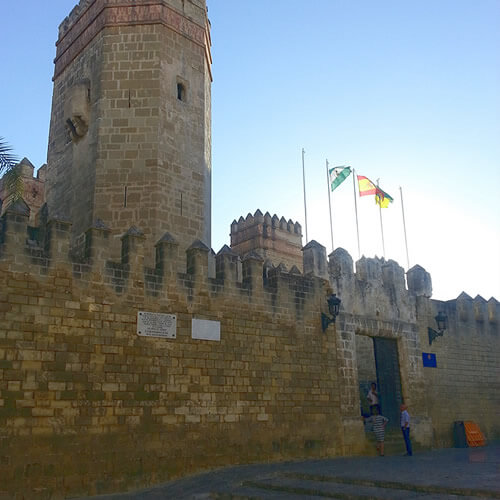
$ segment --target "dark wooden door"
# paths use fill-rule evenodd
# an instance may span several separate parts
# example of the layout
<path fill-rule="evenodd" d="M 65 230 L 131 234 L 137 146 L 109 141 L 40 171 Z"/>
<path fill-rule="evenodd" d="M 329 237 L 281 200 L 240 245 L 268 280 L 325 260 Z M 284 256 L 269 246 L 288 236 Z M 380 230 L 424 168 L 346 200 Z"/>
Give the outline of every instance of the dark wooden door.
<path fill-rule="evenodd" d="M 380 403 L 382 415 L 386 416 L 389 420 L 389 426 L 395 428 L 399 428 L 399 407 L 402 401 L 402 396 L 400 375 L 397 342 L 396 340 L 381 338 L 373 338 L 374 342 L 374 348 L 377 376 L 377 384 L 380 397 Z"/>

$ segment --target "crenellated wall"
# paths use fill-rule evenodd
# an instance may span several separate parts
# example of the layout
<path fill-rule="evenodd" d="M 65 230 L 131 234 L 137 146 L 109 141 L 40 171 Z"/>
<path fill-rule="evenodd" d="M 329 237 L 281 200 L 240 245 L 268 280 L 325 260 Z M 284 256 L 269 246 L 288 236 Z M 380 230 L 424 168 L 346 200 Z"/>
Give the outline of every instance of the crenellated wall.
<path fill-rule="evenodd" d="M 453 421 L 474 418 L 491 439 L 500 433 L 492 410 L 498 405 L 498 302 L 463 297 L 445 304 L 437 303 L 425 296 L 431 277 L 418 266 L 408 273 L 413 289 L 405 289 L 403 269 L 394 262 L 362 258 L 353 269 L 352 258 L 340 248 L 326 259 L 325 247 L 313 241 L 304 248 L 303 273 L 268 264 L 254 251 L 241 258 L 225 245 L 216 256 L 201 241 L 195 241 L 182 256 L 175 236 L 167 233 L 157 242 L 154 268 L 144 263 L 145 236 L 134 226 L 123 235 L 121 253 L 113 255 L 109 242 L 111 231 L 99 220 L 84 234 L 82 254 L 77 258 L 70 253 L 71 224 L 62 218 L 49 220 L 35 232 L 40 240 L 27 239 L 29 211 L 20 203 L 9 208 L 2 218 L 0 265 L 0 432 L 3 441 L 1 467 L 5 491 L 29 494 L 35 491 L 89 494 L 143 486 L 216 465 L 285 458 L 359 453 L 367 448 L 361 420 L 356 338 L 392 338 L 398 345 L 403 396 L 413 412 L 415 441 L 423 445 L 448 444 Z M 176 339 L 142 337 L 137 334 L 138 311 L 177 315 Z M 449 331 L 431 345 L 438 358 L 438 369 L 423 368 L 421 360 L 429 318 L 442 306 L 450 317 Z M 321 332 L 320 312 L 327 312 L 325 298 L 332 290 L 342 297 L 342 309 L 336 324 Z M 193 339 L 192 319 L 209 320 L 220 326 L 220 340 Z M 453 404 L 453 392 L 463 389 L 468 397 Z"/>
<path fill-rule="evenodd" d="M 363 365 L 344 379 L 353 389 L 360 384 L 365 388 L 368 381 L 377 381 L 373 363 L 373 338 L 387 338 L 397 341 L 403 400 L 409 405 L 413 420 L 414 438 L 418 442 L 435 446 L 453 446 L 453 426 L 455 421 L 473 420 L 479 424 L 488 439 L 500 438 L 500 427 L 495 416 L 500 405 L 500 305 L 494 297 L 487 301 L 479 296 L 474 299 L 463 293 L 456 299 L 445 302 L 433 300 L 431 276 L 420 266 L 415 266 L 406 273 L 407 289 L 403 269 L 392 260 L 362 258 L 357 264 L 354 274 L 352 257 L 340 247 L 329 256 L 329 272 L 332 288 L 342 299 L 342 309 L 364 320 L 350 327 L 351 334 L 344 339 L 344 346 L 348 348 L 348 358 L 354 357 L 356 366 Z M 435 317 L 440 310 L 448 316 L 448 327 L 442 336 L 429 343 L 428 328 L 437 329 Z M 424 366 L 423 356 L 436 355 L 436 367 Z M 365 394 L 359 394 L 363 406 Z M 389 318 L 390 324 L 381 324 Z"/>
<path fill-rule="evenodd" d="M 329 257 L 329 276 L 334 288 L 342 298 L 342 302 L 344 309 L 356 314 L 368 315 L 375 318 L 381 317 L 414 323 L 416 319 L 414 289 L 410 286 L 410 290 L 406 289 L 404 269 L 392 260 L 387 261 L 383 259 L 362 257 L 356 264 L 356 274 L 353 270 L 353 261 L 350 255 L 342 248 L 337 248 Z"/>
<path fill-rule="evenodd" d="M 417 311 L 420 340 L 424 352 L 434 354 L 436 358 L 436 368 L 425 368 L 426 401 L 434 426 L 434 444 L 440 447 L 453 445 L 453 422 L 471 420 L 479 423 L 483 432 L 491 439 L 500 437 L 500 430 L 498 422 L 498 411 L 500 407 L 500 304 L 494 297 L 487 301 L 480 296 L 473 299 L 463 292 L 456 300 L 444 301 L 426 300 L 420 297 L 417 303 Z M 429 343 L 428 327 L 437 328 L 435 317 L 441 311 L 448 316 L 448 326 L 443 335 Z"/>
<path fill-rule="evenodd" d="M 156 245 L 156 262 L 154 268 L 144 267 L 145 236 L 133 227 L 122 238 L 122 254 L 110 254 L 110 230 L 101 222 L 86 231 L 84 259 L 75 260 L 70 257 L 70 224 L 63 220 L 48 220 L 40 242 L 26 241 L 28 214 L 12 206 L 3 217 L 0 262 L 0 456 L 1 492 L 11 495 L 89 494 L 138 487 L 217 465 L 308 456 L 327 456 L 356 451 L 355 445 L 345 445 L 340 423 L 335 337 L 321 334 L 318 325 L 326 284 L 321 278 L 285 273 L 280 267 L 268 269 L 264 278 L 262 258 L 252 253 L 243 260 L 226 248 L 215 256 L 215 278 L 209 278 L 209 250 L 201 241 L 194 242 L 183 256 L 174 237 L 166 233 Z M 138 336 L 137 330 L 138 311 L 177 315 L 176 339 Z M 193 339 L 192 319 L 209 320 L 220 324 L 220 341 Z"/>
<path fill-rule="evenodd" d="M 112 231 L 100 220 L 84 233 L 80 254 L 70 251 L 71 224 L 62 218 L 46 220 L 36 231 L 28 230 L 29 209 L 21 203 L 10 206 L 0 221 L 0 473 L 4 479 L 0 491 L 8 495 L 42 496 L 102 493 L 140 487 L 219 465 L 368 452 L 360 412 L 360 343 L 380 338 L 396 342 L 403 400 L 410 406 L 414 442 L 420 446 L 449 445 L 454 420 L 477 420 L 489 440 L 500 436 L 495 410 L 499 406 L 498 375 L 499 303 L 463 295 L 454 301 L 439 303 L 428 298 L 432 287 L 429 274 L 417 265 L 407 273 L 409 289 L 405 287 L 404 270 L 394 261 L 361 258 L 354 273 L 352 258 L 341 248 L 326 258 L 325 248 L 314 240 L 303 248 L 303 273 L 267 263 L 253 251 L 242 259 L 226 245 L 216 255 L 198 239 L 183 253 L 174 235 L 167 233 L 155 244 L 156 260 L 151 268 L 145 260 L 146 236 L 134 226 L 121 237 L 121 252 L 115 253 L 109 243 Z M 176 315 L 175 338 L 146 337 L 138 334 L 138 313 L 145 312 Z M 343 299 L 337 322 L 322 333 L 320 315 L 327 312 L 326 296 L 333 291 Z M 427 330 L 439 308 L 449 315 L 449 329 L 428 347 Z M 192 320 L 203 320 L 219 326 L 220 338 L 197 338 Z M 422 352 L 436 353 L 437 368 L 422 367 Z"/>

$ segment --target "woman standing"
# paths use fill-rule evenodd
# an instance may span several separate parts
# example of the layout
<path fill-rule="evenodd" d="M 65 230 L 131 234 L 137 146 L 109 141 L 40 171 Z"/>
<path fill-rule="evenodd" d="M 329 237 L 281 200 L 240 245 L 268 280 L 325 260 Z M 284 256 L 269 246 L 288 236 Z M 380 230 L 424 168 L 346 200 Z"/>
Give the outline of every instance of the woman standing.
<path fill-rule="evenodd" d="M 381 413 L 380 409 L 379 400 L 379 394 L 376 389 L 377 389 L 376 383 L 372 382 L 374 383 L 371 383 L 371 387 L 367 395 L 368 403 L 369 401 L 370 413 L 372 415 L 374 415 L 374 413 L 373 411 L 375 407 L 378 411 L 378 415 L 379 414 Z"/>
<path fill-rule="evenodd" d="M 389 420 L 384 416 L 379 414 L 378 408 L 375 406 L 373 409 L 374 414 L 365 421 L 372 423 L 373 427 L 373 431 L 375 435 L 376 441 L 376 446 L 379 456 L 384 456 L 384 448 L 385 428 Z"/>

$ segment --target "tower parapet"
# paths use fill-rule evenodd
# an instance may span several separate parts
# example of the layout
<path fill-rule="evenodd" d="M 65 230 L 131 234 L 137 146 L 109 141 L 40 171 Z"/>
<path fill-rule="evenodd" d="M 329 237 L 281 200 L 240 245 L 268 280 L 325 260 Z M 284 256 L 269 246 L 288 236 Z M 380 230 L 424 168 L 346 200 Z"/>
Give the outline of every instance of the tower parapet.
<path fill-rule="evenodd" d="M 253 215 L 249 213 L 244 220 L 242 216 L 238 221 L 234 220 L 231 226 L 231 249 L 241 256 L 253 251 L 261 256 L 264 260 L 269 259 L 276 266 L 282 263 L 289 268 L 296 266 L 299 270 L 303 270 L 302 253 L 302 233 L 300 224 L 276 215 L 272 216 L 267 211 L 265 215 L 258 209 Z"/>
<path fill-rule="evenodd" d="M 22 186 L 22 196 L 23 200 L 30 209 L 30 224 L 34 226 L 36 214 L 45 202 L 45 185 L 46 165 L 42 165 L 37 171 L 36 176 L 34 174 L 35 167 L 27 158 L 23 158 L 17 165 L 20 173 Z M 10 195 L 7 188 L 4 183 L 4 177 L 0 181 L 0 216 L 6 211 L 10 203 Z"/>

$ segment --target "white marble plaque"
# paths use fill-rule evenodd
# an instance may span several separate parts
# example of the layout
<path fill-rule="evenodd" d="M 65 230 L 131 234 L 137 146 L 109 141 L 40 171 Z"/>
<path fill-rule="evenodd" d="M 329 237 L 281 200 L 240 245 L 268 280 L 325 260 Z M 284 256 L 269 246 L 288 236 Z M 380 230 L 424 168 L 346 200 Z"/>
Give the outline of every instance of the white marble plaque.
<path fill-rule="evenodd" d="M 203 320 L 197 319 L 192 319 L 192 338 L 195 339 L 203 340 L 220 341 L 220 321 Z"/>
<path fill-rule="evenodd" d="M 139 310 L 137 318 L 137 334 L 141 336 L 156 337 L 174 339 L 176 338 L 176 316 L 169 314 L 140 311 Z"/>

